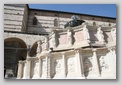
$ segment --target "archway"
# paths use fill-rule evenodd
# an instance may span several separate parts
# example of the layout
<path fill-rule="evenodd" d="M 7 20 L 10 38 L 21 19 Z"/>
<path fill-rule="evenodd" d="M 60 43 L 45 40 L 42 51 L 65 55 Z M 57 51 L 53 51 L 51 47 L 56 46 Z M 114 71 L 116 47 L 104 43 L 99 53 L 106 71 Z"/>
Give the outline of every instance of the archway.
<path fill-rule="evenodd" d="M 30 52 L 30 56 L 33 57 L 35 57 L 37 48 L 37 42 L 35 42 L 31 48 Z"/>
<path fill-rule="evenodd" d="M 20 60 L 25 60 L 26 59 L 27 51 L 27 47 L 24 41 L 18 38 L 7 38 L 9 39 L 5 39 L 4 42 L 4 67 L 6 67 L 7 71 L 6 70 L 6 75 L 8 78 L 11 77 L 16 77 L 17 76 L 18 62 Z"/>

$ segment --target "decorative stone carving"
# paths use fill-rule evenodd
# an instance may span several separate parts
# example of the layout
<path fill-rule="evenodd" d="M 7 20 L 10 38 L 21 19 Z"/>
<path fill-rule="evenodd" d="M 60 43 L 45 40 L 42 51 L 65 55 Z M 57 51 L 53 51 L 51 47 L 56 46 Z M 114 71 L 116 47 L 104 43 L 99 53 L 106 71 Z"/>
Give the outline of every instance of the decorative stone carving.
<path fill-rule="evenodd" d="M 34 76 L 32 76 L 36 78 L 39 77 L 39 63 L 36 62 L 34 68 Z"/>
<path fill-rule="evenodd" d="M 101 56 L 100 59 L 100 63 L 101 71 L 106 71 L 108 68 L 108 66 L 105 61 L 104 56 Z"/>
<path fill-rule="evenodd" d="M 72 43 L 72 33 L 70 29 L 68 29 L 67 32 L 67 39 L 68 45 L 70 45 L 71 47 Z"/>
<path fill-rule="evenodd" d="M 50 60 L 51 60 L 49 55 L 47 56 L 46 57 L 46 61 L 47 69 L 46 67 L 47 72 L 46 70 L 47 74 L 46 78 L 47 76 L 47 78 L 51 78 L 51 68 L 50 70 L 51 66 L 50 66 L 51 64 Z M 51 55 L 51 54 L 50 53 L 50 55 Z"/>
<path fill-rule="evenodd" d="M 104 40 L 105 42 L 104 38 L 103 31 L 102 32 L 101 27 L 99 27 L 97 31 L 97 36 L 99 43 L 104 44 Z"/>
<path fill-rule="evenodd" d="M 37 41 L 37 52 L 36 50 L 37 54 L 41 53 L 41 41 L 39 41 L 41 40 Z"/>
<path fill-rule="evenodd" d="M 54 31 L 52 31 L 52 35 L 51 42 L 51 48 L 55 48 L 56 46 L 56 35 Z"/>
<path fill-rule="evenodd" d="M 111 34 L 114 41 L 116 41 L 116 28 L 112 28 L 111 30 Z"/>
<path fill-rule="evenodd" d="M 75 71 L 75 66 L 74 59 L 73 58 L 69 58 L 68 61 L 68 72 L 71 73 Z"/>
<path fill-rule="evenodd" d="M 84 64 L 84 72 L 88 72 L 92 71 L 92 67 L 91 58 L 85 58 L 83 62 Z"/>
<path fill-rule="evenodd" d="M 55 63 L 55 73 L 57 74 L 61 73 L 61 62 L 62 64 L 61 60 L 56 60 Z"/>
<path fill-rule="evenodd" d="M 44 40 L 45 46 L 45 50 L 48 50 L 49 48 L 49 44 L 48 39 L 49 41 L 48 36 L 45 36 L 45 42 Z"/>
<path fill-rule="evenodd" d="M 88 75 L 92 70 L 92 62 L 91 64 L 92 58 L 90 56 L 89 58 L 85 58 L 83 61 L 84 67 L 84 75 L 87 76 L 88 76 Z"/>
<path fill-rule="evenodd" d="M 83 32 L 84 40 L 88 40 L 89 42 L 90 39 L 89 32 L 87 28 L 86 29 L 86 24 L 83 28 Z"/>

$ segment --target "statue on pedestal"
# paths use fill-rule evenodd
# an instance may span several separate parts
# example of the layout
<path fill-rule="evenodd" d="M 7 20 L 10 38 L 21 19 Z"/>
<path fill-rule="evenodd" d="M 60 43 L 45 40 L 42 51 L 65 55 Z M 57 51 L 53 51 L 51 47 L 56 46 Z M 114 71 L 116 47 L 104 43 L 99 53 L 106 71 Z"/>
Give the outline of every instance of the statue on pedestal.
<path fill-rule="evenodd" d="M 36 52 L 37 54 L 41 53 L 41 41 L 39 41 L 41 40 L 37 41 L 37 48 Z"/>
<path fill-rule="evenodd" d="M 83 32 L 84 40 L 88 40 L 89 42 L 90 39 L 89 32 L 87 28 L 86 29 L 86 24 L 83 29 Z"/>
<path fill-rule="evenodd" d="M 54 48 L 56 47 L 56 35 L 54 31 L 52 31 L 52 35 L 51 42 L 51 47 Z"/>
<path fill-rule="evenodd" d="M 111 34 L 114 41 L 116 41 L 116 28 L 112 28 L 111 30 Z"/>
<path fill-rule="evenodd" d="M 48 39 L 49 41 L 48 36 L 45 36 L 45 42 L 44 40 L 45 46 L 45 50 L 48 50 L 49 48 L 49 44 Z"/>
<path fill-rule="evenodd" d="M 68 29 L 67 32 L 67 39 L 68 45 L 72 45 L 72 33 L 70 29 Z"/>
<path fill-rule="evenodd" d="M 100 43 L 104 43 L 105 40 L 104 39 L 103 30 L 102 32 L 101 27 L 99 27 L 97 31 L 97 36 L 98 40 Z"/>

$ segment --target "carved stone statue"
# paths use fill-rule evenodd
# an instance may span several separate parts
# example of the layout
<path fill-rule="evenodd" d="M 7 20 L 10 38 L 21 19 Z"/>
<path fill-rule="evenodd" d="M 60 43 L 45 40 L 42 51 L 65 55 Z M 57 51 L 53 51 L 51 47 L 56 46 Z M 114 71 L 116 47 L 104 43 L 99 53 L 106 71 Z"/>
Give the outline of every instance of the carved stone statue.
<path fill-rule="evenodd" d="M 83 29 L 83 32 L 84 40 L 88 40 L 89 42 L 90 39 L 89 32 L 87 28 L 86 29 L 86 25 Z"/>
<path fill-rule="evenodd" d="M 100 43 L 104 43 L 105 40 L 104 39 L 103 30 L 102 32 L 101 27 L 99 27 L 97 31 L 97 36 L 98 40 Z"/>
<path fill-rule="evenodd" d="M 52 36 L 51 43 L 51 47 L 54 48 L 56 47 L 56 35 L 54 31 L 52 31 Z"/>
<path fill-rule="evenodd" d="M 55 63 L 55 70 L 56 74 L 60 73 L 61 71 L 61 60 L 56 60 Z"/>
<path fill-rule="evenodd" d="M 85 76 L 88 76 L 88 72 L 89 74 L 92 70 L 92 67 L 91 58 L 86 58 L 83 60 L 84 68 L 84 72 Z"/>
<path fill-rule="evenodd" d="M 71 73 L 75 71 L 75 67 L 74 60 L 73 58 L 69 58 L 68 61 L 68 73 Z"/>
<path fill-rule="evenodd" d="M 49 40 L 47 36 L 45 36 L 45 42 L 44 40 L 45 44 L 45 50 L 48 50 L 49 48 L 49 44 L 48 40 Z"/>
<path fill-rule="evenodd" d="M 68 22 L 64 25 L 64 28 L 69 27 L 74 27 L 80 25 L 84 22 L 86 21 L 78 19 L 78 17 L 74 15 L 71 17 L 72 20 Z"/>
<path fill-rule="evenodd" d="M 102 56 L 101 55 L 100 60 L 101 71 L 106 71 L 108 69 L 108 65 L 105 63 L 104 56 Z"/>
<path fill-rule="evenodd" d="M 68 29 L 67 32 L 67 39 L 68 45 L 70 45 L 71 47 L 72 43 L 72 33 L 70 29 Z"/>
<path fill-rule="evenodd" d="M 116 28 L 112 28 L 111 30 L 111 34 L 114 41 L 116 41 Z"/>
<path fill-rule="evenodd" d="M 36 50 L 37 54 L 40 53 L 41 53 L 41 41 L 39 41 L 41 40 L 37 41 L 37 52 Z"/>

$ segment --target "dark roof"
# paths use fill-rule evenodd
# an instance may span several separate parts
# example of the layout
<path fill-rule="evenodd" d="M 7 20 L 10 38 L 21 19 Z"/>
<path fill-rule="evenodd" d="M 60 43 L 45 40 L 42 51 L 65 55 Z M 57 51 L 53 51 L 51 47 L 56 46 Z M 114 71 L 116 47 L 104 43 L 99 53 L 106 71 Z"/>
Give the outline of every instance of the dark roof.
<path fill-rule="evenodd" d="M 48 11 L 48 12 L 66 13 L 66 14 L 76 14 L 76 15 L 84 15 L 84 16 L 99 17 L 99 18 L 115 19 L 116 20 L 116 18 L 113 18 L 113 17 L 107 17 L 107 16 L 89 15 L 90 14 L 74 13 L 74 12 L 57 11 L 57 10 L 34 9 L 34 8 L 29 8 L 29 5 L 28 8 L 29 8 L 29 10 L 35 10 L 35 11 Z M 28 4 L 27 4 L 28 5 Z"/>

